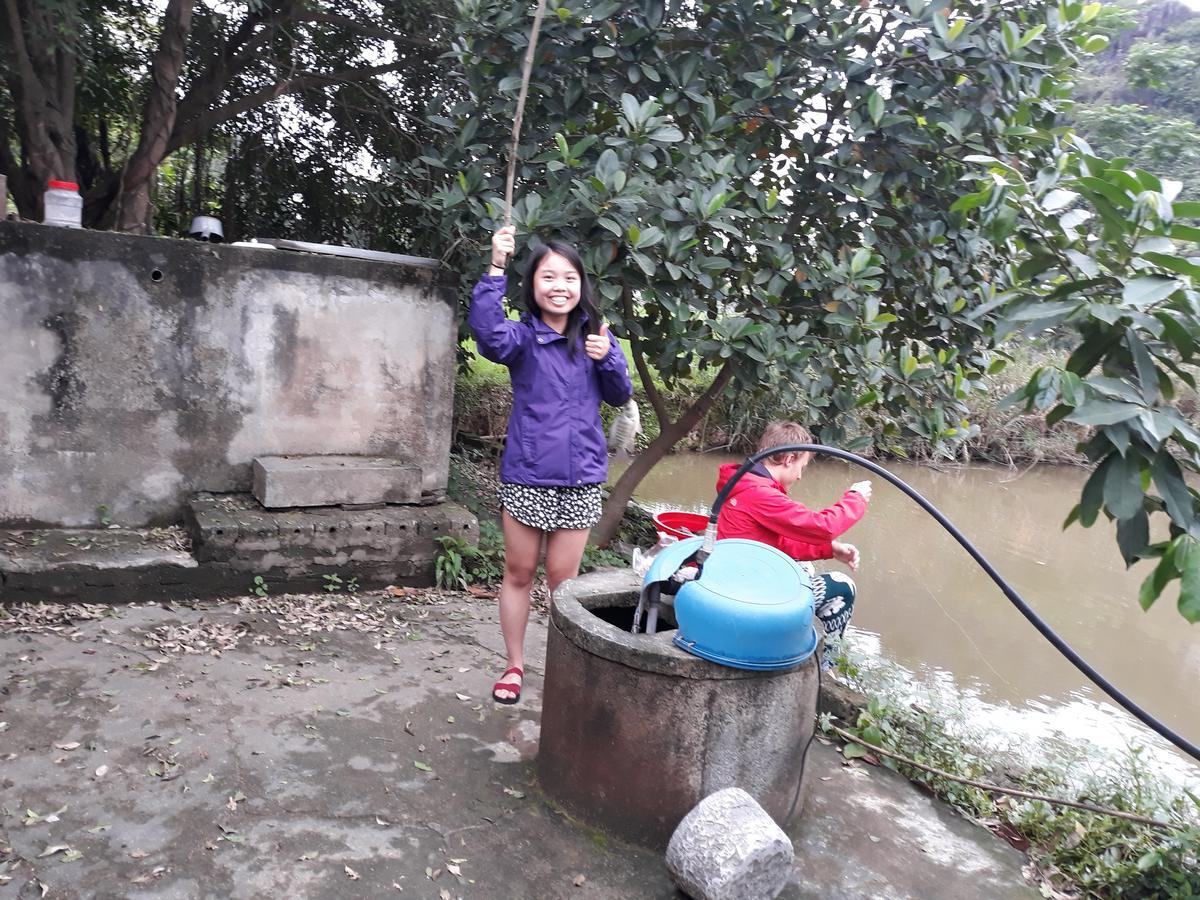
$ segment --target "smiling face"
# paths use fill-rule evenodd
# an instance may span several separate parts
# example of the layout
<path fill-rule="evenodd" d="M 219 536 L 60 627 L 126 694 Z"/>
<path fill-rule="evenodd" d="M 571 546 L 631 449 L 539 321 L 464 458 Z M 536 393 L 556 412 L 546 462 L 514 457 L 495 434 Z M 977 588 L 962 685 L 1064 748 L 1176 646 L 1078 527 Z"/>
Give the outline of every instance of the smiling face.
<path fill-rule="evenodd" d="M 549 252 L 541 259 L 533 276 L 533 296 L 542 314 L 543 322 L 561 331 L 560 325 L 565 325 L 567 315 L 579 304 L 581 293 L 581 275 L 569 261 L 559 253 Z"/>

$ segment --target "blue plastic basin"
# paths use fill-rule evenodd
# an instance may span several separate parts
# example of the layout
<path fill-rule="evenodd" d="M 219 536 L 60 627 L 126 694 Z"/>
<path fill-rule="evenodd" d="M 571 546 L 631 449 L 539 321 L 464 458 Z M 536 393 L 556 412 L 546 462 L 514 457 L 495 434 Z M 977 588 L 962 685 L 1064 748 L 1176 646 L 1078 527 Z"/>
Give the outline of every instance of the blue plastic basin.
<path fill-rule="evenodd" d="M 713 662 L 737 668 L 764 670 L 791 668 L 801 663 L 814 653 L 818 639 L 814 626 L 814 598 L 806 571 L 780 550 L 752 540 L 730 539 L 718 541 L 704 565 L 700 579 L 682 584 L 673 601 L 678 628 L 674 641 L 682 649 Z M 702 543 L 700 538 L 680 542 L 665 549 L 645 577 L 643 590 L 653 582 L 666 580 Z"/>

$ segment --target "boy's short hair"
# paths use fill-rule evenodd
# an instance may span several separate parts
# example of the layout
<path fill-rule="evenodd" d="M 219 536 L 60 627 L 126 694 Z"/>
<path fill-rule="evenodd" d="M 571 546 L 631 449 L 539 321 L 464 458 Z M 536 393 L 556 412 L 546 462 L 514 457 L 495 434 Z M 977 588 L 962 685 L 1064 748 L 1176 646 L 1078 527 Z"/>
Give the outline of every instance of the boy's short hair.
<path fill-rule="evenodd" d="M 758 443 L 757 453 L 776 446 L 812 443 L 812 435 L 806 427 L 796 422 L 775 420 L 768 423 Z M 785 458 L 790 452 L 775 454 L 767 458 L 770 463 L 781 464 L 785 462 Z"/>

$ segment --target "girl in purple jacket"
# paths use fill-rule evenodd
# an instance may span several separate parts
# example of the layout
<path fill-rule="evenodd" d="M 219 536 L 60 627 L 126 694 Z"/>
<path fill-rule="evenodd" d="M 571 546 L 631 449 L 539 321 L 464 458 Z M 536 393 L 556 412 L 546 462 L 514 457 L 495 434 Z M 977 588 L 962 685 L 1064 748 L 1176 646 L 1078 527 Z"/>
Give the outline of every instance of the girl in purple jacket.
<path fill-rule="evenodd" d="M 578 253 L 571 246 L 553 239 L 533 249 L 522 288 L 522 310 L 519 322 L 506 318 L 503 306 L 506 261 L 515 253 L 515 227 L 505 225 L 492 236 L 491 268 L 474 287 L 469 322 L 481 356 L 508 367 L 513 387 L 513 402 L 499 474 L 506 567 L 499 596 L 501 626 L 506 648 L 508 668 L 492 690 L 496 702 L 510 704 L 519 701 L 523 674 L 523 645 L 530 607 L 530 592 L 544 538 L 546 579 L 552 595 L 559 584 L 577 574 L 590 528 L 599 520 L 602 505 L 601 486 L 607 479 L 607 453 L 599 411 L 600 400 L 619 407 L 633 395 L 623 351 L 610 338 L 594 304 L 592 290 Z"/>

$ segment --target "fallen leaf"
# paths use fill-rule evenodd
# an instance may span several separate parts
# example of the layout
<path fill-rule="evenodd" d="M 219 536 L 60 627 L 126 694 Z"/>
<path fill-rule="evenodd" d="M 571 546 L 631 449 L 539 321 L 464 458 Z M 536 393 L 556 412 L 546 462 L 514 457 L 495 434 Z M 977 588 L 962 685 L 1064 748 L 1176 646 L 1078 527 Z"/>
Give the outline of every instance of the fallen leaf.
<path fill-rule="evenodd" d="M 55 845 L 46 847 L 37 857 L 38 859 L 48 857 L 60 852 L 69 851 L 70 849 L 69 845 Z"/>
<path fill-rule="evenodd" d="M 586 877 L 582 874 L 577 874 L 573 881 L 574 886 L 578 887 L 582 887 L 586 881 Z"/>
<path fill-rule="evenodd" d="M 400 892 L 403 892 L 404 888 L 397 883 L 393 881 L 392 886 L 393 888 Z"/>
<path fill-rule="evenodd" d="M 97 779 L 103 778 L 107 773 L 110 768 L 106 765 L 101 765 L 96 769 L 94 774 Z"/>
<path fill-rule="evenodd" d="M 101 833 L 110 829 L 111 826 L 107 825 L 100 825 L 87 829 L 88 832 L 94 834 Z"/>
<path fill-rule="evenodd" d="M 213 773 L 208 773 L 208 775 L 203 779 L 201 783 L 206 783 L 204 784 L 211 783 L 214 779 L 215 775 L 214 777 Z"/>
<path fill-rule="evenodd" d="M 148 857 L 150 855 L 149 851 L 138 849 L 139 850 L 134 850 L 129 853 L 129 857 L 136 859 L 140 859 Z"/>
<path fill-rule="evenodd" d="M 414 767 L 422 771 L 428 772 L 432 771 L 431 767 L 427 764 L 422 761 L 418 760 L 413 760 Z"/>
<path fill-rule="evenodd" d="M 64 855 L 61 862 L 68 863 L 78 860 L 83 856 L 82 852 L 74 849 L 69 849 Z"/>
<path fill-rule="evenodd" d="M 68 742 L 64 743 L 56 743 L 54 746 L 58 749 L 66 751 L 73 751 L 81 746 L 80 742 Z"/>
<path fill-rule="evenodd" d="M 446 870 L 452 874 L 456 876 L 461 876 L 461 869 L 459 866 L 452 864 L 446 864 Z"/>
<path fill-rule="evenodd" d="M 314 851 L 312 852 L 308 852 L 303 854 L 297 858 L 301 861 L 304 861 L 316 858 L 318 854 Z"/>
<path fill-rule="evenodd" d="M 348 877 L 352 880 L 359 880 L 360 876 L 354 869 L 347 865 L 344 865 L 344 870 Z"/>
<path fill-rule="evenodd" d="M 461 701 L 468 701 L 472 698 L 468 695 L 456 692 L 456 697 Z"/>
<path fill-rule="evenodd" d="M 517 799 L 522 799 L 526 796 L 523 792 L 507 787 L 506 786 L 503 790 L 505 794 L 509 795 Z"/>
<path fill-rule="evenodd" d="M 455 717 L 453 716 L 448 716 L 447 718 L 447 722 L 451 724 L 455 724 Z"/>
<path fill-rule="evenodd" d="M 452 896 L 449 890 L 444 888 L 440 890 L 439 896 L 440 900 L 452 900 Z"/>

